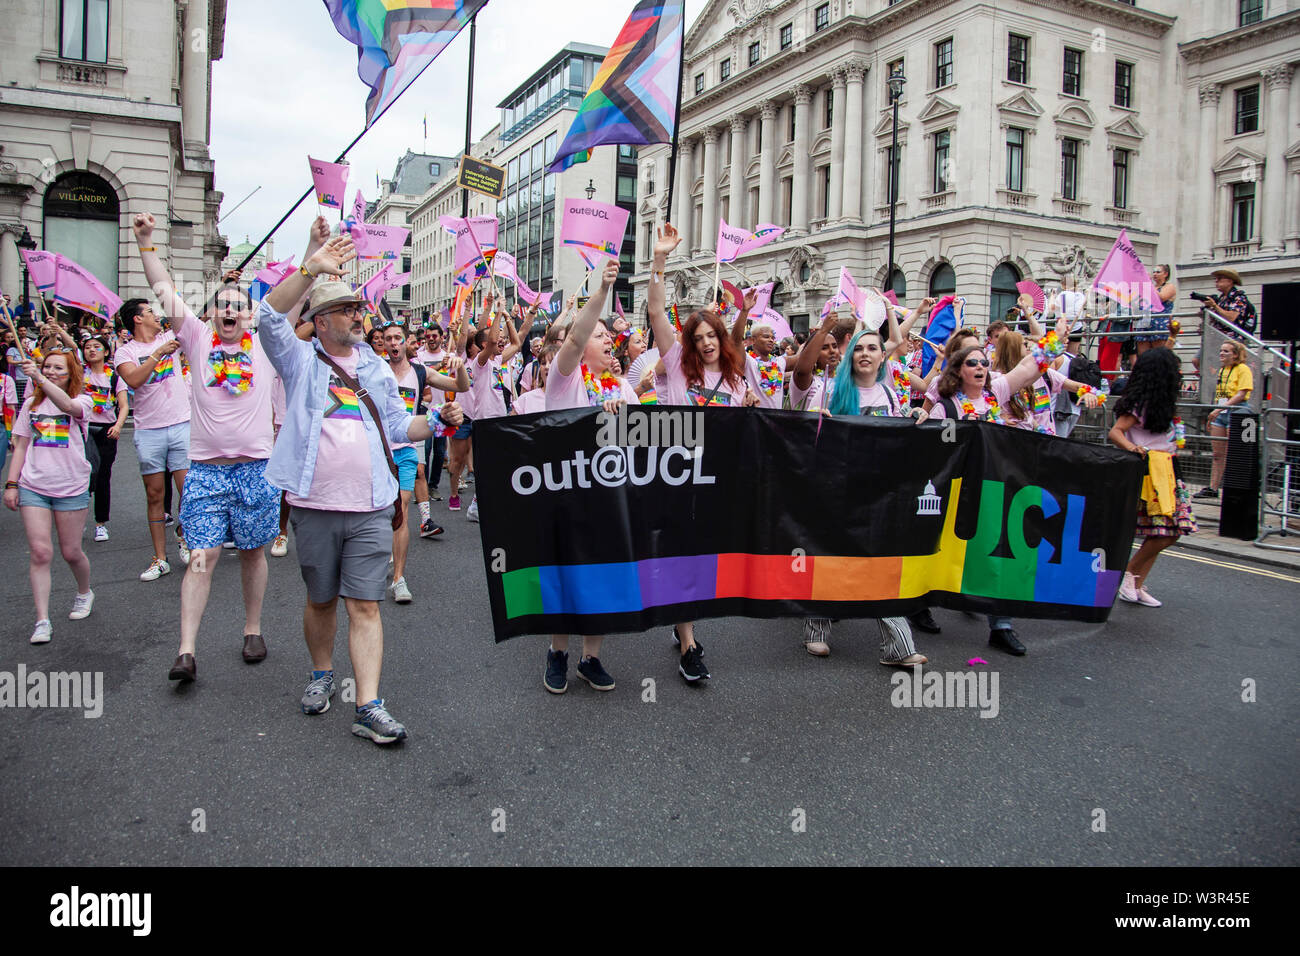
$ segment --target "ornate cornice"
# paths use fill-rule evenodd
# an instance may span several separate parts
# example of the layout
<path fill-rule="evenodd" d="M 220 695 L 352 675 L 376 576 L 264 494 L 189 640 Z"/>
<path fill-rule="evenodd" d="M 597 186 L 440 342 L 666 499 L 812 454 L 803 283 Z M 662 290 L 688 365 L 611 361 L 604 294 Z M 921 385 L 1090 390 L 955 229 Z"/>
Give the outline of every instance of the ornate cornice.
<path fill-rule="evenodd" d="M 1178 46 L 1179 53 L 1190 63 L 1199 63 L 1215 59 L 1245 50 L 1257 49 L 1261 44 L 1276 40 L 1283 40 L 1300 35 L 1300 9 L 1263 19 L 1254 24 L 1232 30 L 1213 36 L 1183 43 Z"/>

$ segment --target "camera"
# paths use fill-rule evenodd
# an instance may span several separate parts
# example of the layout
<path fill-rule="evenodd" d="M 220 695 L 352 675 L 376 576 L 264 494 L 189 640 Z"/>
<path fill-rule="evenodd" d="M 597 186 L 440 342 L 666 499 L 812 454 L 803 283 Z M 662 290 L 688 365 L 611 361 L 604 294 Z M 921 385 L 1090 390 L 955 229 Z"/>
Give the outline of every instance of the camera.
<path fill-rule="evenodd" d="M 1189 294 L 1192 299 L 1199 301 L 1208 301 L 1213 299 L 1213 297 L 1202 293 L 1193 292 Z"/>

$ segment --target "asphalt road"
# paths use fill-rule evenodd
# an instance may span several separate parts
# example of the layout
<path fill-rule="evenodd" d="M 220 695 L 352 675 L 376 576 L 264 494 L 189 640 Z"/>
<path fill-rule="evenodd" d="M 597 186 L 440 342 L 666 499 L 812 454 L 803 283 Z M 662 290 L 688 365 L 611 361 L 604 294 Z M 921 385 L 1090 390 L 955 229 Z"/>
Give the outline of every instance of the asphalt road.
<path fill-rule="evenodd" d="M 1227 568 L 1166 552 L 1149 582 L 1163 609 L 1119 605 L 1105 627 L 1023 621 L 1018 626 L 1029 656 L 1015 659 L 988 648 L 983 621 L 938 610 L 943 635 L 916 637 L 935 670 L 966 670 L 969 657 L 982 657 L 999 677 L 999 715 L 981 719 L 978 710 L 892 707 L 890 671 L 878 664 L 876 627 L 867 621 L 837 624 L 828 660 L 803 652 L 800 621 L 715 620 L 698 625 L 714 679 L 706 688 L 690 688 L 678 677 L 669 631 L 609 638 L 602 659 L 620 686 L 600 695 L 571 675 L 569 693 L 556 698 L 542 690 L 545 638 L 493 642 L 477 526 L 435 504 L 448 530 L 444 540 L 412 542 L 412 606 L 385 605 L 384 696 L 412 735 L 400 748 L 381 748 L 350 734 L 350 704 L 309 719 L 298 710 L 309 662 L 301 636 L 302 585 L 294 555 L 272 561 L 263 629 L 270 657 L 255 667 L 240 659 L 242 616 L 237 561 L 229 554 L 218 569 L 198 649 L 199 682 L 183 689 L 165 679 L 178 642 L 180 572 L 148 585 L 137 580 L 149 557 L 143 495 L 129 440 L 116 463 L 111 542 L 87 543 L 97 604 L 85 622 L 65 619 L 76 588 L 56 557 L 52 644 L 33 647 L 26 547 L 18 515 L 0 512 L 0 671 L 103 671 L 103 716 L 61 709 L 0 709 L 0 864 L 108 865 L 425 864 L 872 864 L 1295 865 L 1300 801 L 1297 743 L 1300 581 L 1277 570 Z M 341 677 L 352 673 L 340 635 L 335 662 Z M 1255 681 L 1255 703 L 1241 700 L 1246 679 Z"/>

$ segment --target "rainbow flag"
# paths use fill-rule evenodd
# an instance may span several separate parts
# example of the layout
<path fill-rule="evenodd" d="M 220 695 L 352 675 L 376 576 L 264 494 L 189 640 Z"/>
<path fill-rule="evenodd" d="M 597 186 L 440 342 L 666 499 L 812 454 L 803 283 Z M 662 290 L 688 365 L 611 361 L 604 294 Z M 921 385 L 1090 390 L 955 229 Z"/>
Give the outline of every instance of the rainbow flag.
<path fill-rule="evenodd" d="M 337 383 L 337 379 L 333 379 L 329 388 L 331 404 L 325 411 L 324 418 L 357 421 L 362 421 L 359 400 L 353 390 Z"/>
<path fill-rule="evenodd" d="M 92 397 L 93 403 L 93 412 L 97 412 L 108 413 L 112 402 L 108 386 L 100 386 L 90 383 L 86 383 L 85 388 L 86 392 Z"/>
<path fill-rule="evenodd" d="M 484 6 L 488 0 L 323 0 L 339 34 L 358 47 L 358 76 L 371 89 L 366 108 L 366 127 L 370 126 L 381 113 L 396 100 Z"/>
<path fill-rule="evenodd" d="M 404 402 L 408 415 L 414 415 L 416 406 L 416 389 L 403 387 L 399 386 L 398 391 Z"/>
<path fill-rule="evenodd" d="M 673 142 L 677 119 L 676 112 L 681 70 L 684 15 L 682 0 L 639 0 L 601 65 L 548 172 L 557 172 L 589 159 L 594 146 L 606 144 L 644 145 Z"/>
<path fill-rule="evenodd" d="M 38 447 L 69 448 L 69 415 L 35 415 L 30 418 L 35 437 L 34 445 Z"/>
<path fill-rule="evenodd" d="M 174 374 L 175 368 L 173 357 L 170 353 L 157 363 L 146 384 L 154 384 L 164 380 L 170 377 Z"/>

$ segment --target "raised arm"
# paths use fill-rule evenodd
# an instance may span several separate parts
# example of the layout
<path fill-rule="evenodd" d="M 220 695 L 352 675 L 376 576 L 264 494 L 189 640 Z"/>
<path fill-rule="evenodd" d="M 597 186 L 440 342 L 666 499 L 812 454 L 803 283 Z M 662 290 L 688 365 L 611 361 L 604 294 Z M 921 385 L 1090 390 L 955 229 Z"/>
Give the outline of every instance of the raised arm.
<path fill-rule="evenodd" d="M 536 305 L 529 307 L 524 316 L 524 322 L 520 329 L 516 331 L 512 322 L 506 323 L 512 339 L 511 344 L 506 350 L 503 356 L 503 361 L 508 362 L 522 349 L 524 343 L 528 342 L 528 337 L 536 317 L 537 312 Z"/>
<path fill-rule="evenodd" d="M 147 282 L 160 303 L 165 313 L 176 325 L 178 332 L 188 322 L 198 322 L 196 317 L 175 289 L 173 282 L 158 253 L 153 237 L 156 221 L 151 213 L 136 214 L 131 225 L 138 245 Z"/>
<path fill-rule="evenodd" d="M 817 357 L 824 343 L 826 337 L 838 322 L 838 315 L 832 310 L 824 318 L 820 327 L 804 344 L 797 354 L 792 381 L 795 386 L 804 391 L 811 387 Z"/>
<path fill-rule="evenodd" d="M 899 343 L 889 355 L 890 359 L 901 351 L 904 351 L 912 330 L 918 320 L 923 316 L 928 317 L 929 312 L 935 300 L 930 297 L 926 297 L 913 309 L 907 312 L 906 316 L 898 325 Z M 894 313 L 895 307 L 890 305 L 890 311 Z"/>
<path fill-rule="evenodd" d="M 668 255 L 680 244 L 682 238 L 671 223 L 666 223 L 660 231 L 653 250 L 652 273 L 647 294 L 647 307 L 648 319 L 661 356 L 671 348 L 674 341 L 674 331 L 666 310 L 665 268 Z"/>
<path fill-rule="evenodd" d="M 308 249 L 310 253 L 300 268 L 286 277 L 267 294 L 265 300 L 273 311 L 282 314 L 288 314 L 295 305 L 310 289 L 317 276 L 324 274 L 338 276 L 344 275 L 342 266 L 356 258 L 356 252 L 350 236 L 328 238 L 328 228 L 322 216 L 313 225 Z M 321 241 L 320 231 L 323 227 L 326 239 Z M 313 244 L 317 248 L 312 251 Z"/>
<path fill-rule="evenodd" d="M 618 276 L 619 266 L 617 261 L 609 260 L 603 267 L 599 291 L 589 297 L 588 301 L 579 311 L 569 332 L 554 361 L 560 375 L 567 377 L 579 367 L 587 343 L 604 311 L 607 296 Z"/>
<path fill-rule="evenodd" d="M 757 301 L 757 293 L 755 289 L 745 294 L 736 320 L 732 326 L 731 336 L 734 343 L 743 353 L 748 316 Z"/>
<path fill-rule="evenodd" d="M 45 395 L 62 411 L 75 419 L 82 419 L 85 415 L 85 409 L 84 404 L 68 396 L 66 392 L 48 379 L 34 361 L 27 359 L 22 362 L 22 370 L 34 384 L 40 386 Z"/>

